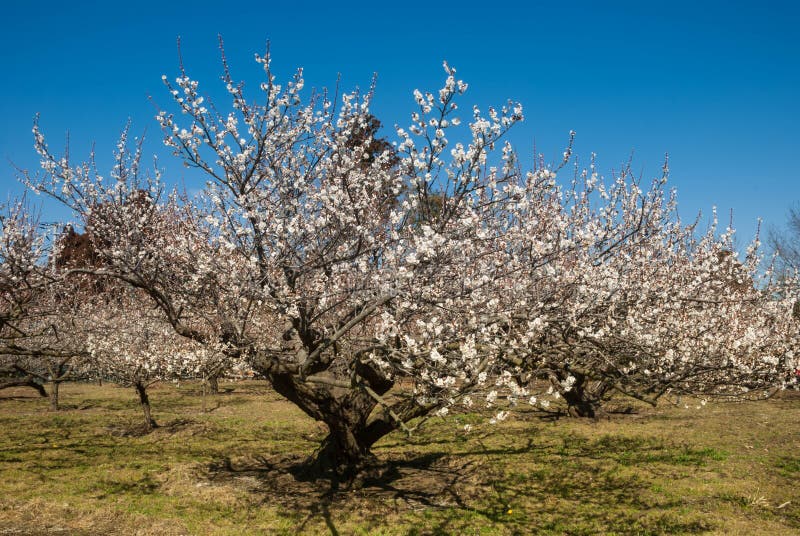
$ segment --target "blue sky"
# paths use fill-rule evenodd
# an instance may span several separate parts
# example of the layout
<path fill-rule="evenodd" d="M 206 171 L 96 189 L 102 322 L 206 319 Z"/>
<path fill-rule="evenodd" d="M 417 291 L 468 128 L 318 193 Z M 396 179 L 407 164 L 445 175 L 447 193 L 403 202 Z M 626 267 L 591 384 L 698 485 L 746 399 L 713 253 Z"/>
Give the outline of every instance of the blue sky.
<path fill-rule="evenodd" d="M 279 2 L 238 3 L 232 8 L 201 0 L 189 3 L 159 2 L 4 2 L 0 8 L 0 118 L 0 181 L 6 197 L 21 191 L 13 165 L 32 170 L 38 165 L 30 131 L 36 112 L 52 150 L 61 151 L 68 131 L 73 159 L 83 158 L 95 144 L 101 166 L 109 162 L 119 131 L 130 117 L 134 133 L 146 132 L 146 151 L 163 155 L 153 102 L 170 108 L 160 75 L 177 76 L 176 36 L 181 36 L 183 58 L 190 75 L 216 95 L 221 87 L 217 34 L 223 35 L 234 74 L 255 90 L 261 72 L 251 59 L 270 40 L 275 70 L 283 77 L 304 66 L 308 86 L 331 87 L 341 72 L 343 88 L 368 87 L 373 71 L 379 74 L 373 110 L 385 125 L 406 125 L 413 107 L 412 90 L 437 90 L 443 78 L 440 62 L 445 58 L 471 86 L 462 104 L 501 105 L 509 98 L 523 103 L 527 119 L 511 138 L 524 160 L 530 161 L 533 142 L 548 161 L 558 159 L 571 129 L 577 132 L 575 152 L 585 162 L 593 151 L 605 175 L 633 156 L 633 168 L 647 178 L 659 175 L 665 152 L 670 154 L 671 184 L 678 189 L 682 216 L 687 219 L 716 205 L 724 222 L 732 208 L 741 241 L 751 238 L 759 215 L 767 226 L 783 224 L 788 207 L 800 200 L 797 157 L 800 153 L 800 9 L 792 2 L 492 2 L 386 3 Z M 169 156 L 159 158 L 171 181 L 191 184 L 193 179 Z M 57 210 L 45 204 L 45 216 L 59 217 Z"/>

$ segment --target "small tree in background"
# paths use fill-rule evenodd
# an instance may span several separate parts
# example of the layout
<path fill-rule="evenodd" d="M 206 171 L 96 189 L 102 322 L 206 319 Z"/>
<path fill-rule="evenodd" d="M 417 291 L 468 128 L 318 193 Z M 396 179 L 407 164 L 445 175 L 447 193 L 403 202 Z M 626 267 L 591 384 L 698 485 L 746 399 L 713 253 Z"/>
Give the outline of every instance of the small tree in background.
<path fill-rule="evenodd" d="M 2 387 L 25 385 L 35 388 L 43 396 L 47 395 L 42 384 L 50 381 L 50 405 L 52 410 L 59 409 L 59 384 L 71 377 L 77 359 L 85 355 L 85 326 L 81 326 L 75 308 L 80 301 L 78 288 L 74 286 L 75 280 L 68 280 L 54 268 L 51 261 L 58 248 L 51 235 L 40 228 L 38 221 L 22 203 L 17 203 L 8 208 L 8 213 L 0 219 L 0 292 L 2 296 L 2 310 L 0 314 L 0 349 L 4 368 L 22 376 L 3 382 Z"/>
<path fill-rule="evenodd" d="M 800 270 L 800 209 L 797 207 L 792 207 L 789 211 L 785 228 L 781 230 L 777 229 L 771 229 L 768 238 L 768 243 L 772 250 L 777 256 L 778 266 L 778 270 L 791 276 Z"/>
<path fill-rule="evenodd" d="M 208 362 L 208 348 L 177 335 L 169 324 L 159 315 L 148 314 L 149 304 L 143 302 L 140 293 L 117 289 L 126 297 L 116 299 L 111 303 L 94 303 L 92 312 L 88 313 L 94 327 L 87 343 L 91 357 L 88 361 L 92 371 L 120 385 L 135 388 L 142 413 L 144 431 L 151 431 L 157 424 L 152 412 L 148 389 L 155 383 L 197 376 L 203 365 Z"/>

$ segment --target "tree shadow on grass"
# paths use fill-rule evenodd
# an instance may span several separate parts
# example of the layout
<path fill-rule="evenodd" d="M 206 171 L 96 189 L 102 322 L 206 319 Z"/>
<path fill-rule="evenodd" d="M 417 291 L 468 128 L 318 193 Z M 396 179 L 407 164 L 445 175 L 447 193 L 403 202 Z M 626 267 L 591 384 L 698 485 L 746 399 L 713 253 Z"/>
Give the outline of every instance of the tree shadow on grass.
<path fill-rule="evenodd" d="M 458 506 L 453 499 L 454 488 L 463 478 L 471 478 L 476 461 L 469 459 L 460 459 L 443 452 L 427 453 L 393 453 L 353 487 L 344 487 L 326 475 L 315 477 L 308 474 L 308 458 L 297 455 L 279 455 L 238 459 L 224 458 L 209 465 L 206 476 L 210 482 L 244 488 L 259 498 L 259 503 L 280 506 L 282 510 L 294 513 L 302 517 L 297 530 L 302 533 L 315 518 L 321 518 L 332 534 L 338 534 L 331 512 L 339 516 L 345 513 L 351 514 L 369 523 L 378 524 L 387 506 L 396 513 Z"/>
<path fill-rule="evenodd" d="M 323 522 L 331 534 L 340 534 L 334 519 L 354 520 L 369 529 L 383 526 L 392 514 L 425 527 L 411 530 L 411 534 L 450 534 L 478 526 L 502 527 L 507 533 L 580 534 L 612 533 L 623 534 L 692 534 L 705 532 L 713 528 L 710 524 L 687 516 L 680 500 L 671 500 L 648 493 L 651 485 L 645 472 L 626 470 L 623 453 L 638 463 L 660 462 L 680 465 L 684 460 L 663 454 L 665 446 L 645 441 L 621 441 L 617 444 L 606 438 L 594 441 L 574 437 L 576 447 L 565 450 L 554 441 L 542 442 L 532 437 L 507 446 L 484 445 L 474 440 L 460 452 L 444 451 L 422 452 L 396 448 L 382 450 L 379 476 L 364 477 L 358 488 L 342 489 L 328 478 L 308 478 L 304 456 L 292 455 L 220 460 L 208 466 L 207 478 L 214 483 L 246 488 L 263 504 L 276 505 L 298 518 L 298 533 Z"/>
<path fill-rule="evenodd" d="M 149 427 L 140 422 L 114 423 L 105 427 L 106 431 L 111 435 L 115 437 L 132 438 L 153 435 L 170 436 L 175 434 L 192 428 L 201 426 L 196 420 L 189 418 L 180 418 L 171 420 Z"/>

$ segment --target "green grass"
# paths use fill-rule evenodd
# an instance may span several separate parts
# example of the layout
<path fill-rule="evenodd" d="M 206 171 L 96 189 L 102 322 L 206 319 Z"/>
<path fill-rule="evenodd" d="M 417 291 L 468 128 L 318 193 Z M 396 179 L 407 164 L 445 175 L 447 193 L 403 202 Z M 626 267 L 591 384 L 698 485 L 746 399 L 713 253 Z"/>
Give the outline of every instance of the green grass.
<path fill-rule="evenodd" d="M 290 469 L 312 454 L 326 430 L 258 382 L 235 384 L 234 391 L 206 400 L 207 413 L 196 385 L 155 387 L 150 397 L 160 428 L 147 435 L 134 434 L 141 419 L 132 389 L 71 383 L 62 387 L 64 412 L 47 412 L 48 402 L 23 389 L 0 392 L 0 534 L 417 534 L 587 534 L 800 534 L 800 435 L 797 423 L 800 397 L 788 395 L 765 402 L 712 404 L 701 410 L 684 410 L 666 406 L 595 422 L 570 419 L 548 420 L 530 411 L 493 427 L 477 414 L 430 420 L 410 440 L 398 432 L 377 443 L 375 452 L 388 466 L 387 476 L 357 490 L 331 493 L 328 484 L 295 477 Z M 474 427 L 468 434 L 462 429 L 467 422 Z"/>

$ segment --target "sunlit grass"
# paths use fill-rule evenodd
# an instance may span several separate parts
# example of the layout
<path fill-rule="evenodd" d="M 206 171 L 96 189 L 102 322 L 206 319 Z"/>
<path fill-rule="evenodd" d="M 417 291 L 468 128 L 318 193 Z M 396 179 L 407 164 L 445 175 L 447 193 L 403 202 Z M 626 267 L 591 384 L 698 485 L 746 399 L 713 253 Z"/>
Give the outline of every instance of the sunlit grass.
<path fill-rule="evenodd" d="M 710 405 L 699 411 L 666 406 L 594 422 L 570 419 L 548 420 L 530 411 L 493 427 L 477 414 L 429 420 L 412 438 L 393 433 L 376 445 L 375 452 L 387 465 L 387 475 L 355 491 L 331 492 L 326 482 L 313 482 L 292 475 L 292 467 L 313 453 L 326 431 L 260 382 L 223 385 L 233 391 L 203 401 L 196 385 L 164 385 L 152 391 L 153 414 L 162 426 L 146 436 L 135 433 L 141 416 L 132 389 L 71 383 L 62 388 L 65 412 L 47 412 L 47 402 L 22 389 L 0 393 L 0 534 L 441 534 L 800 534 L 800 462 L 797 420 L 800 398 L 788 396 L 764 402 Z"/>

